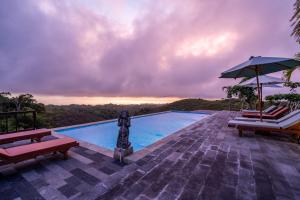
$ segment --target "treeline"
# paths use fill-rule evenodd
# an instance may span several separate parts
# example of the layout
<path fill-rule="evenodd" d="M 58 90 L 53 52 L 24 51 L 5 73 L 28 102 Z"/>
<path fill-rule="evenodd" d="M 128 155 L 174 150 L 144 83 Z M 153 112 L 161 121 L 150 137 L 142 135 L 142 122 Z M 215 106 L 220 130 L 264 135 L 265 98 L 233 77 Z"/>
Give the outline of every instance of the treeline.
<path fill-rule="evenodd" d="M 180 110 L 184 111 L 201 110 L 239 110 L 241 107 L 241 103 L 238 99 L 224 100 L 215 100 L 213 101 L 201 99 L 185 99 L 166 104 L 152 104 L 130 105 L 118 105 L 114 104 L 98 105 L 54 105 L 45 105 L 36 101 L 31 94 L 22 94 L 17 96 L 13 96 L 9 93 L 0 93 L 0 112 L 23 111 L 33 110 L 37 111 L 37 128 L 45 127 L 50 128 L 66 126 L 111 119 L 117 118 L 121 110 L 128 110 L 131 116 L 160 112 L 170 110 Z M 21 115 L 18 122 L 21 130 L 32 126 L 32 117 L 23 115 Z M 13 117 L 9 119 L 9 130 L 14 130 L 16 123 Z M 5 119 L 0 117 L 0 132 L 3 132 L 5 125 Z"/>
<path fill-rule="evenodd" d="M 133 105 L 117 105 L 113 104 L 99 105 L 76 105 L 66 105 L 62 106 L 54 105 L 46 105 L 46 114 L 48 122 L 50 127 L 56 127 L 67 126 L 77 124 L 92 122 L 111 119 L 117 118 L 121 110 L 128 110 L 131 116 L 145 114 L 156 112 L 160 109 L 160 105 L 151 104 Z"/>
<path fill-rule="evenodd" d="M 128 110 L 131 116 L 160 112 L 171 110 L 191 111 L 194 110 L 229 110 L 229 104 L 231 104 L 231 110 L 238 110 L 241 108 L 241 104 L 239 100 L 235 99 L 231 100 L 216 100 L 212 101 L 200 99 L 184 99 L 172 103 L 160 105 L 154 104 L 128 105 L 118 105 L 114 104 L 100 105 L 66 105 L 68 106 L 48 105 L 46 107 L 46 114 L 49 126 L 50 127 L 59 127 L 85 123 L 118 118 L 117 117 L 121 110 Z"/>

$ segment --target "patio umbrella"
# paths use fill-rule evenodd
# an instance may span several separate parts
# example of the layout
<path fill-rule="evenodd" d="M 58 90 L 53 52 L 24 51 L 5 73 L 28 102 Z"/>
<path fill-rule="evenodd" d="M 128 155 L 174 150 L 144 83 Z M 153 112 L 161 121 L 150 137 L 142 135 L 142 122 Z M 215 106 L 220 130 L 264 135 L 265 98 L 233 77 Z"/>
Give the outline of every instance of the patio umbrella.
<path fill-rule="evenodd" d="M 284 86 L 277 84 L 266 84 L 262 86 L 265 86 L 263 87 L 276 88 L 281 88 Z M 257 85 L 240 85 L 243 86 L 257 88 Z"/>
<path fill-rule="evenodd" d="M 256 82 L 258 90 L 259 99 L 260 119 L 262 122 L 262 109 L 260 95 L 260 89 L 259 76 L 271 73 L 289 69 L 293 69 L 295 67 L 300 65 L 300 61 L 293 59 L 288 58 L 270 57 L 263 57 L 259 56 L 255 57 L 251 56 L 249 60 L 238 65 L 228 70 L 227 70 L 221 74 L 220 78 L 231 78 L 252 77 L 256 77 Z"/>
<path fill-rule="evenodd" d="M 262 75 L 258 77 L 259 79 L 260 84 L 264 86 L 266 85 L 270 85 L 283 83 L 286 81 L 280 78 L 264 75 Z M 256 88 L 257 84 L 255 76 L 254 78 L 252 78 L 239 84 L 239 85 L 244 86 L 255 86 Z"/>
<path fill-rule="evenodd" d="M 263 85 L 265 87 L 282 87 L 280 86 L 275 84 L 280 84 L 285 82 L 286 81 L 280 78 L 264 75 L 262 75 L 258 77 L 260 84 L 260 100 L 262 103 L 262 89 Z M 250 87 L 257 88 L 256 78 L 255 77 L 239 84 L 241 86 L 245 86 Z"/>

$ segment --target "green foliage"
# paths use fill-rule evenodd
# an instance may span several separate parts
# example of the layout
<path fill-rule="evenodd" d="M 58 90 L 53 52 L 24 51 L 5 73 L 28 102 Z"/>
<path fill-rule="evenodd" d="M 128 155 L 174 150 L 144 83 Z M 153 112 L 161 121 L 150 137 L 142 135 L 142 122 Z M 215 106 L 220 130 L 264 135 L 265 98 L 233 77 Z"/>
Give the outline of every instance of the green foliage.
<path fill-rule="evenodd" d="M 293 23 L 291 24 L 293 28 L 291 35 L 294 36 L 297 42 L 300 43 L 300 0 L 295 0 L 294 7 L 294 13 L 290 20 Z M 291 77 L 293 73 L 297 68 L 292 68 L 294 69 L 287 70 L 283 72 L 283 75 L 287 81 L 290 81 Z M 296 55 L 296 58 L 300 59 L 300 52 L 299 51 Z M 298 69 L 300 69 L 299 66 Z"/>
<path fill-rule="evenodd" d="M 227 95 L 227 98 L 237 97 L 238 98 L 242 101 L 242 106 L 244 101 L 245 102 L 250 106 L 248 107 L 252 108 L 253 103 L 257 100 L 257 96 L 255 94 L 255 89 L 251 87 L 248 87 L 236 85 L 235 86 L 231 86 L 223 87 L 223 91 L 224 89 Z"/>
<path fill-rule="evenodd" d="M 271 104 L 282 102 L 282 101 L 287 102 L 287 104 L 289 107 L 291 111 L 298 109 L 300 109 L 300 94 L 293 93 L 291 94 L 280 94 L 268 96 L 267 95 L 266 100 L 268 100 Z"/>
<path fill-rule="evenodd" d="M 11 97 L 11 94 L 7 92 L 4 92 L 0 93 L 0 112 L 19 111 L 34 110 L 38 112 L 39 113 L 45 112 L 45 108 L 44 104 L 40 103 L 39 103 L 34 99 L 33 95 L 29 94 L 21 94 L 17 96 Z"/>
<path fill-rule="evenodd" d="M 291 35 L 295 37 L 297 42 L 300 43 L 300 0 L 296 0 L 294 4 L 294 13 L 290 20 L 292 23 L 293 30 Z"/>
<path fill-rule="evenodd" d="M 300 82 L 289 82 L 291 81 L 287 82 L 283 85 L 286 87 L 289 87 L 291 92 L 294 93 L 296 93 L 296 88 L 300 87 Z"/>
<path fill-rule="evenodd" d="M 15 105 L 15 109 L 18 111 L 25 110 L 29 110 L 34 108 L 31 107 L 34 107 L 37 103 L 37 102 L 33 97 L 33 95 L 29 94 L 21 94 L 21 95 L 14 97 L 13 97 L 9 100 Z"/>
<path fill-rule="evenodd" d="M 299 67 L 296 67 L 288 70 L 284 70 L 283 73 L 284 80 L 285 79 L 288 83 L 291 79 L 292 75 L 296 70 L 296 69 L 300 69 Z"/>
<path fill-rule="evenodd" d="M 229 99 L 233 98 L 232 86 L 226 86 L 222 88 L 224 92 L 225 90 L 226 93 L 226 97 Z"/>
<path fill-rule="evenodd" d="M 278 94 L 274 95 L 266 96 L 265 100 L 272 102 L 270 103 L 275 103 L 281 101 L 296 102 L 300 102 L 300 94 Z"/>
<path fill-rule="evenodd" d="M 44 116 L 45 111 L 45 107 L 43 103 L 38 103 L 31 94 L 21 94 L 17 96 L 11 97 L 11 94 L 7 92 L 3 92 L 1 93 L 0 94 L 0 112 L 22 111 L 35 110 L 37 113 L 37 127 L 43 127 L 48 126 L 46 120 Z M 8 121 L 8 127 L 9 131 L 14 131 L 17 125 L 19 130 L 25 129 L 34 127 L 33 126 L 33 124 L 32 113 L 28 114 L 19 114 L 17 115 L 18 123 L 18 125 L 14 115 L 9 116 Z M 0 132 L 3 132 L 6 128 L 6 120 L 4 117 L 0 118 Z"/>
<path fill-rule="evenodd" d="M 9 105 L 10 99 L 9 97 L 11 94 L 7 92 L 1 92 L 0 95 L 0 113 L 1 111 L 3 112 L 7 111 L 9 109 Z"/>

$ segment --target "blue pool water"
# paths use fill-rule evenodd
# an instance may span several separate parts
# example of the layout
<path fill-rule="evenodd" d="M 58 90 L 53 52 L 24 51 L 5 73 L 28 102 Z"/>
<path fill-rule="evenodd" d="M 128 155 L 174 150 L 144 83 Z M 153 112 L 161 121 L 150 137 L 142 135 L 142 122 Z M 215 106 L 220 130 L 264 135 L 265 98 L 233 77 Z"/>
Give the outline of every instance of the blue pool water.
<path fill-rule="evenodd" d="M 180 112 L 167 112 L 163 113 L 139 117 L 135 117 L 131 119 L 130 136 L 129 138 L 132 145 L 133 145 L 134 151 L 140 150 L 171 134 L 200 120 L 209 115 L 208 114 L 202 113 Z M 112 150 L 115 148 L 117 139 L 118 133 L 119 128 L 116 121 L 108 122 L 90 125 L 64 129 L 56 130 L 56 132 L 70 137 L 90 143 Z"/>

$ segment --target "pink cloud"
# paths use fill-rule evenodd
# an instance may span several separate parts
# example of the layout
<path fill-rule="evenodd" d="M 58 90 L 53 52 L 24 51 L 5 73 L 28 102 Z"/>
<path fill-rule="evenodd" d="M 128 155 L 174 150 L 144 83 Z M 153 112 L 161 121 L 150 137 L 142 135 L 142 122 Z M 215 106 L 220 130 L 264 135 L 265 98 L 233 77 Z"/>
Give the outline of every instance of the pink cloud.
<path fill-rule="evenodd" d="M 46 1 L 42 6 L 35 1 L 3 1 L 0 10 L 0 40 L 0 90 L 19 92 L 31 92 L 36 94 L 78 96 L 167 96 L 188 97 L 217 98 L 224 97 L 221 87 L 235 81 L 218 79 L 221 72 L 247 59 L 252 55 L 292 57 L 300 48 L 290 35 L 291 30 L 289 19 L 292 13 L 292 2 L 277 0 L 267 0 L 245 1 L 236 0 L 219 2 L 204 0 L 178 1 L 145 2 L 142 10 L 132 23 L 132 30 L 127 30 L 128 26 L 120 27 L 107 16 L 94 12 L 83 5 L 72 3 Z"/>

